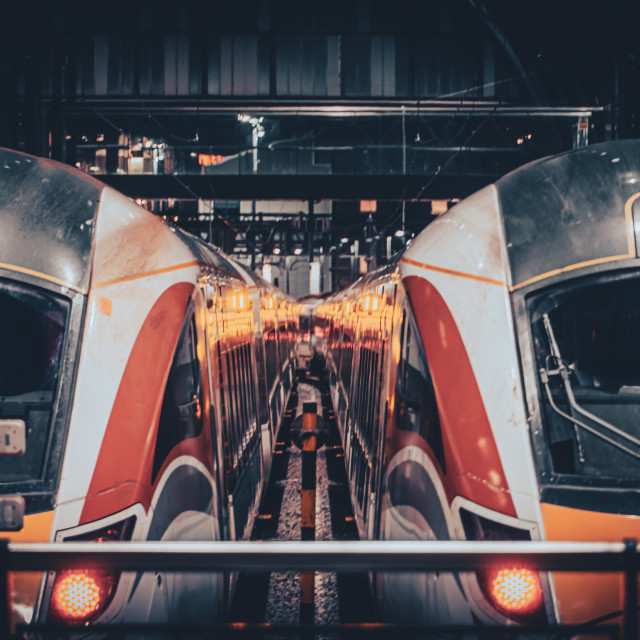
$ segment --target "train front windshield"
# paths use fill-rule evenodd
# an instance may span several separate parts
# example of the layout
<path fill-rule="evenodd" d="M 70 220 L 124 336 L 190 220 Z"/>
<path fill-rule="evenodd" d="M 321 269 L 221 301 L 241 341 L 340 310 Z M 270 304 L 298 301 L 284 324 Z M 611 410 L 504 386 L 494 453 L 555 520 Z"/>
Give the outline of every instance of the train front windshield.
<path fill-rule="evenodd" d="M 542 411 L 544 437 L 552 473 L 573 476 L 576 481 L 582 478 L 600 486 L 636 486 L 640 475 L 640 277 L 636 274 L 631 276 L 603 277 L 568 286 L 562 285 L 534 296 L 528 303 Z"/>
<path fill-rule="evenodd" d="M 47 448 L 51 438 L 50 429 L 56 397 L 65 331 L 69 310 L 69 304 L 49 293 L 18 283 L 0 280 L 0 421 L 23 420 L 26 428 L 26 447 L 23 454 L 2 458 L 0 465 L 0 483 L 19 483 L 31 480 L 38 480 L 42 476 Z"/>

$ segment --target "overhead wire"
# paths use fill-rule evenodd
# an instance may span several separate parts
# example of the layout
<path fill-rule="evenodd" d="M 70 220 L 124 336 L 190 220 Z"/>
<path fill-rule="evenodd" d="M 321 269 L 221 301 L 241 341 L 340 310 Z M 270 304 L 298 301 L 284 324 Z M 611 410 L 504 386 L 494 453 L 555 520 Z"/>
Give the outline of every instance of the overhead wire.
<path fill-rule="evenodd" d="M 444 163 L 438 166 L 437 170 L 412 198 L 403 197 L 403 202 L 418 200 L 441 174 L 450 166 L 462 151 L 494 115 L 496 111 L 503 103 L 505 97 L 501 97 L 487 116 L 458 146 Z M 138 96 L 138 101 L 149 120 L 165 132 L 170 139 L 196 144 L 199 148 L 201 144 L 200 127 L 200 98 L 198 94 L 198 103 L 196 111 L 196 132 L 195 139 L 178 135 L 157 118 L 142 97 Z M 390 220 L 379 231 L 372 219 L 366 221 L 363 232 L 367 226 L 380 236 L 387 232 L 398 221 L 400 204 Z M 247 234 L 253 223 L 243 232 L 230 223 L 227 218 L 212 211 L 214 218 L 222 222 L 238 235 L 243 236 L 248 247 L 255 251 L 255 245 L 248 240 Z M 450 117 L 445 126 L 455 121 L 470 92 L 473 92 L 473 107 L 475 107 L 475 93 L 480 86 L 465 88 L 455 112 Z M 471 113 L 467 113 L 464 121 L 457 132 L 450 138 L 453 142 L 462 135 L 469 122 L 474 115 L 475 109 L 471 108 Z M 121 134 L 125 131 L 94 107 L 93 112 L 114 130 Z M 191 195 L 198 200 L 202 197 L 193 191 L 178 175 L 172 174 L 173 178 Z M 441 144 L 442 140 L 428 123 L 423 115 L 419 113 L 419 118 L 428 128 L 432 136 Z M 216 200 L 216 191 L 210 176 L 205 172 L 213 200 Z M 502 84 L 517 78 L 501 79 L 493 85 Z M 440 98 L 451 96 L 453 94 L 442 94 Z M 524 75 L 529 75 L 522 73 L 518 79 L 522 81 Z M 492 31 L 496 31 L 496 26 L 492 24 Z M 390 133 L 390 128 L 384 135 Z M 489 46 L 485 40 L 485 47 Z"/>

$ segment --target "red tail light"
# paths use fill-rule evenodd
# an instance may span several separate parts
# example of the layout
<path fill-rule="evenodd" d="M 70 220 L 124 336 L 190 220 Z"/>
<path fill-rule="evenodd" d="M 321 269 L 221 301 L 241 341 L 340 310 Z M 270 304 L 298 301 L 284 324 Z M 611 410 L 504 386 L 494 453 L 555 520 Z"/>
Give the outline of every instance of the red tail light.
<path fill-rule="evenodd" d="M 542 622 L 545 615 L 543 593 L 540 578 L 537 571 L 521 566 L 500 566 L 478 574 L 478 582 L 487 600 L 497 611 L 516 619 L 526 619 L 528 623 Z M 460 514 L 467 538 L 471 540 L 531 540 L 530 535 L 528 531 L 496 522 L 461 509 Z"/>
<path fill-rule="evenodd" d="M 542 590 L 537 572 L 524 568 L 511 567 L 487 572 L 488 591 L 495 606 L 508 614 L 525 614 L 537 611 L 542 604 Z"/>
<path fill-rule="evenodd" d="M 86 623 L 94 619 L 104 611 L 114 596 L 120 575 L 120 573 L 99 569 L 84 568 L 58 572 L 54 581 L 49 610 L 49 620 L 66 623 Z M 121 522 L 87 533 L 66 538 L 65 541 L 92 541 L 97 542 L 130 540 L 132 535 L 136 518 L 132 517 Z"/>
<path fill-rule="evenodd" d="M 96 617 L 105 607 L 111 599 L 118 576 L 114 576 L 104 572 L 85 570 L 76 570 L 58 574 L 54 586 L 51 602 L 52 614 L 61 621 L 78 622 L 86 622 Z"/>

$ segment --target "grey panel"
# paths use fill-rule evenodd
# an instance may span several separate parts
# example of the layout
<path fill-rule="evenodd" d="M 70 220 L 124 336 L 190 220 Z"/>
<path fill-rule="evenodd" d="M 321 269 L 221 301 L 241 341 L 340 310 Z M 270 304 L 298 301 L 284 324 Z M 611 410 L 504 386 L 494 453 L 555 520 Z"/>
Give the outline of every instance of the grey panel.
<path fill-rule="evenodd" d="M 632 195 L 640 191 L 640 140 L 627 140 L 598 144 L 531 163 L 496 181 L 504 224 L 513 286 L 545 273 L 584 262 L 628 253 L 628 240 L 624 209 L 625 204 Z"/>
<path fill-rule="evenodd" d="M 177 79 L 176 64 L 176 37 L 173 35 L 168 35 L 164 37 L 164 93 L 167 95 L 173 95 L 177 93 L 176 86 Z"/>
<path fill-rule="evenodd" d="M 148 540 L 161 540 L 169 526 L 180 514 L 190 510 L 210 514 L 213 508 L 213 495 L 211 486 L 208 480 L 198 469 L 184 464 L 171 473 L 164 486 L 155 508 L 153 517 L 147 537 Z"/>
<path fill-rule="evenodd" d="M 96 213 L 102 185 L 97 181 L 59 163 L 40 159 L 5 149 L 0 149 L 0 262 L 43 273 L 76 288 L 88 289 L 91 255 Z"/>
<path fill-rule="evenodd" d="M 418 463 L 412 460 L 401 462 L 390 474 L 388 481 L 388 489 L 390 502 L 393 507 L 409 506 L 417 510 L 429 525 L 438 540 L 450 540 L 445 514 L 433 483 L 426 470 Z"/>
<path fill-rule="evenodd" d="M 189 63 L 189 41 L 186 35 L 181 35 L 177 37 L 177 93 L 180 95 L 188 95 L 189 93 L 190 72 Z"/>

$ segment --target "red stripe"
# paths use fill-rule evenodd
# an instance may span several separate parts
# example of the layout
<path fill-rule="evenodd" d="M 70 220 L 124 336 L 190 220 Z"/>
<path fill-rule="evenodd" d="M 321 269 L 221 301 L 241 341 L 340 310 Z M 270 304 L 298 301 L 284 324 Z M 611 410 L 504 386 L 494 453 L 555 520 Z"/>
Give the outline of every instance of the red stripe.
<path fill-rule="evenodd" d="M 447 469 L 445 485 L 450 500 L 458 494 L 472 501 L 505 514 L 516 516 L 515 510 L 493 433 L 466 349 L 455 321 L 446 303 L 433 285 L 424 279 L 416 276 L 409 276 L 403 280 L 409 295 L 424 346 L 433 380 L 440 416 Z"/>
<path fill-rule="evenodd" d="M 194 284 L 180 283 L 172 286 L 157 300 L 144 322 L 133 346 L 118 389 L 80 520 L 80 524 L 92 521 L 123 509 L 139 501 L 148 510 L 152 494 L 150 482 L 157 428 L 166 381 L 183 321 L 188 301 L 194 289 Z"/>

